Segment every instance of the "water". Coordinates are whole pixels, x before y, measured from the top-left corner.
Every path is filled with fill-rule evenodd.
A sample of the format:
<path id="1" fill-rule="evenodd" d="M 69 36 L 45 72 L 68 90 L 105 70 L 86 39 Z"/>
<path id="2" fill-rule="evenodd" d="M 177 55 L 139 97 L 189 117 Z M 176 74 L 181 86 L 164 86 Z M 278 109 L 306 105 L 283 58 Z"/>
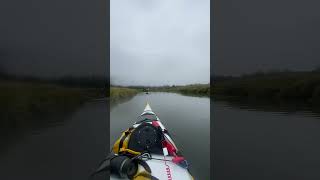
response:
<path id="1" fill-rule="evenodd" d="M 302 179 L 307 180 L 320 179 L 320 123 L 319 112 L 315 113 L 306 108 L 298 108 L 298 104 L 293 104 L 289 107 L 278 107 L 272 104 L 263 105 L 259 104 L 233 103 L 217 101 L 211 104 L 214 110 L 211 114 L 213 122 L 210 123 L 210 102 L 208 98 L 189 97 L 170 93 L 151 93 L 150 95 L 140 94 L 128 101 L 114 106 L 111 111 L 111 134 L 111 143 L 119 136 L 121 131 L 130 126 L 143 109 L 146 101 L 150 102 L 151 106 L 171 133 L 178 146 L 191 164 L 191 171 L 197 180 L 209 180 L 209 156 L 214 156 L 213 166 L 214 170 L 213 175 L 215 180 L 230 180 L 236 179 L 255 180 L 259 179 L 288 180 Z M 109 116 L 107 103 L 101 101 L 89 102 L 70 114 L 59 118 L 55 117 L 45 126 L 36 128 L 30 132 L 14 137 L 6 138 L 10 143 L 1 141 L 0 150 L 0 179 L 7 180 L 33 179 L 38 180 L 74 179 L 78 180 L 87 179 L 99 162 L 109 150 L 105 145 L 109 143 L 106 117 Z M 209 133 L 213 137 L 211 141 L 214 145 L 213 153 L 209 153 Z M 213 127 L 211 134 L 209 127 L 211 123 Z"/>
<path id="2" fill-rule="evenodd" d="M 213 126 L 214 136 L 214 180 L 221 180 L 241 179 L 250 180 L 264 179 L 277 180 L 300 180 L 302 179 L 307 180 L 320 179 L 320 121 L 319 114 L 315 113 L 303 108 L 300 110 L 291 106 L 298 107 L 298 104 L 292 104 L 286 108 L 280 108 L 275 105 L 269 104 L 265 106 L 241 103 L 214 102 L 214 122 Z"/>
<path id="3" fill-rule="evenodd" d="M 87 180 L 90 174 L 94 171 L 98 164 L 105 156 L 108 150 L 107 145 L 109 144 L 108 133 L 108 122 L 105 118 L 109 116 L 107 103 L 101 101 L 96 101 L 85 104 L 74 112 L 65 116 L 55 117 L 56 121 L 51 120 L 44 127 L 35 129 L 27 133 L 18 135 L 10 138 L 10 143 L 5 143 L 1 145 L 0 158 L 0 180 L 19 180 L 23 179 L 42 180 Z M 42 121 L 48 121 L 44 119 Z"/>
<path id="4" fill-rule="evenodd" d="M 125 103 L 122 103 L 112 108 L 110 114 L 111 119 L 110 122 L 110 141 L 111 145 L 120 136 L 121 132 L 132 125 L 136 121 L 136 117 L 142 113 L 147 101 L 149 102 L 153 110 L 158 116 L 171 134 L 176 144 L 191 165 L 191 174 L 198 180 L 210 180 L 210 99 L 205 97 L 192 97 L 171 93 L 152 93 L 148 95 L 141 93 Z"/>

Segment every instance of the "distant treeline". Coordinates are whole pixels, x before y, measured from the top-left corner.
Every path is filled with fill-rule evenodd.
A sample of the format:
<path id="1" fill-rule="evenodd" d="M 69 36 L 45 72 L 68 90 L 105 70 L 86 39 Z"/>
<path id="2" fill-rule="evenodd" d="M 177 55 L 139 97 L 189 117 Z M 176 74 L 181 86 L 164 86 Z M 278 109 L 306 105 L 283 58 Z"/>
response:
<path id="1" fill-rule="evenodd" d="M 318 69 L 313 71 L 295 72 L 291 71 L 273 72 L 260 72 L 252 74 L 249 74 L 237 77 L 225 77 L 221 76 L 213 77 L 213 93 L 215 97 L 228 96 L 247 98 L 254 98 L 274 100 L 291 100 L 308 102 L 315 103 L 320 103 L 320 70 Z"/>
<path id="2" fill-rule="evenodd" d="M 95 88 L 105 88 L 109 83 L 109 79 L 105 77 L 93 76 L 85 76 L 81 77 L 77 76 L 66 76 L 55 78 L 45 78 L 30 76 L 14 75 L 1 72 L 0 73 L 0 80 L 13 81 L 33 82 L 40 83 L 56 84 L 58 85 L 74 87 Z"/>
<path id="3" fill-rule="evenodd" d="M 134 89 L 140 91 L 145 91 L 148 89 L 149 91 L 158 92 L 169 92 L 180 93 L 185 95 L 196 96 L 210 96 L 210 84 L 192 84 L 188 85 L 172 85 L 154 86 L 116 86 L 120 88 L 125 88 Z"/>
<path id="4" fill-rule="evenodd" d="M 176 86 L 175 85 L 169 86 L 151 87 L 149 87 L 150 91 L 156 91 L 169 92 L 173 92 L 180 93 L 185 95 L 198 96 L 210 96 L 210 84 L 190 84 L 192 85 Z"/>

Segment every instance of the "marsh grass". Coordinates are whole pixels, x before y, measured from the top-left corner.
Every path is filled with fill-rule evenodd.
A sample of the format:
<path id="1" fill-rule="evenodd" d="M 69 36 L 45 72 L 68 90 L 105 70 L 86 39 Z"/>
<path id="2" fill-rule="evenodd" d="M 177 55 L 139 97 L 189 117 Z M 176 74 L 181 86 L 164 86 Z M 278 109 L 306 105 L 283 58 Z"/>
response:
<path id="1" fill-rule="evenodd" d="M 131 88 L 119 87 L 111 87 L 110 92 L 110 99 L 111 103 L 119 102 L 120 101 L 126 99 L 128 99 L 134 96 L 141 91 L 139 91 L 139 90 Z"/>
<path id="2" fill-rule="evenodd" d="M 32 126 L 36 124 L 42 123 L 40 117 L 54 116 L 54 115 L 72 111 L 88 100 L 98 96 L 99 92 L 95 89 L 87 88 L 78 88 L 64 87 L 50 84 L 33 82 L 6 81 L 2 80 L 0 83 L 0 124 L 2 129 L 12 130 L 14 128 Z"/>
<path id="3" fill-rule="evenodd" d="M 215 82 L 213 90 L 214 92 L 214 97 L 219 98 L 223 96 L 230 96 L 242 98 L 253 99 L 264 99 L 270 101 L 298 101 L 308 103 L 315 105 L 320 103 L 320 71 L 313 71 L 311 72 L 290 72 L 268 73 L 253 74 L 235 78 L 230 78 L 223 80 Z"/>

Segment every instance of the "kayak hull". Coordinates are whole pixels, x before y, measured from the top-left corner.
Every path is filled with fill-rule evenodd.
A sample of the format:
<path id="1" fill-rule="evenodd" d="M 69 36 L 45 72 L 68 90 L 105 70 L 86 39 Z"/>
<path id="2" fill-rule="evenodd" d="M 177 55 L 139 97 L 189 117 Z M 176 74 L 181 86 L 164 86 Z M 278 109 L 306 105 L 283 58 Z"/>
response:
<path id="1" fill-rule="evenodd" d="M 160 180 L 193 180 L 193 178 L 190 173 L 188 169 L 180 166 L 173 162 L 172 160 L 174 157 L 164 153 L 163 155 L 155 154 L 151 154 L 151 159 L 149 159 L 145 161 L 148 165 L 152 171 L 152 175 Z M 161 122 L 157 115 L 153 112 L 148 102 L 143 112 L 140 116 L 149 115 L 151 114 L 155 116 L 155 120 L 157 123 L 161 128 L 162 129 L 166 131 L 165 127 L 164 126 Z M 165 138 L 176 148 L 177 152 L 178 150 L 175 144 L 172 139 L 169 135 L 165 133 Z M 121 178 L 111 175 L 110 179 L 113 180 L 121 180 Z M 139 172 L 145 171 L 143 167 L 139 165 L 138 169 L 138 173 Z M 135 122 L 137 123 L 134 123 L 133 127 L 135 127 L 139 126 L 139 122 Z"/>

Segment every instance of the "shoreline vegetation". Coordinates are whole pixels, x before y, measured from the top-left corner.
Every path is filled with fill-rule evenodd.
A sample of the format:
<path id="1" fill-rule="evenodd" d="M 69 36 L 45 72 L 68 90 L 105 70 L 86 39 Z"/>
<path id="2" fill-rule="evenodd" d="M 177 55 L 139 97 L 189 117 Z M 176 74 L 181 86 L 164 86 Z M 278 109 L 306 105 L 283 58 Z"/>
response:
<path id="1" fill-rule="evenodd" d="M 151 86 L 150 91 L 157 92 L 170 92 L 179 93 L 184 95 L 195 96 L 210 96 L 210 84 L 190 84 L 192 85 L 176 86 L 170 86 L 152 87 Z"/>
<path id="2" fill-rule="evenodd" d="M 124 100 L 129 99 L 133 97 L 140 92 L 142 92 L 138 89 L 134 88 L 123 87 L 111 86 L 110 89 L 110 102 L 112 103 L 116 103 Z"/>
<path id="3" fill-rule="evenodd" d="M 104 91 L 105 79 L 83 78 L 66 77 L 58 79 L 42 79 L 31 77 L 22 77 L 5 75 L 1 74 L 0 77 L 0 123 L 2 133 L 11 133 L 15 131 L 23 130 L 47 124 L 47 118 L 69 113 L 73 111 L 84 103 L 92 99 L 105 97 Z"/>
<path id="4" fill-rule="evenodd" d="M 176 85 L 170 86 L 111 86 L 110 91 L 110 97 L 111 101 L 115 101 L 127 98 L 129 98 L 141 92 L 145 92 L 146 89 L 149 89 L 149 92 L 166 92 L 179 93 L 184 95 L 193 96 L 210 96 L 210 84 L 190 84 L 192 85 L 174 86 Z"/>
<path id="5" fill-rule="evenodd" d="M 147 88 L 151 92 L 172 92 L 190 96 L 211 96 L 216 100 L 220 100 L 234 102 L 241 100 L 241 102 L 258 102 L 278 104 L 286 104 L 290 103 L 297 104 L 306 104 L 306 106 L 320 107 L 320 68 L 313 71 L 295 72 L 290 71 L 258 73 L 244 75 L 237 77 L 216 76 L 212 78 L 213 88 L 210 92 L 210 84 L 198 84 L 179 86 L 160 86 L 156 87 L 136 86 L 129 86 L 125 87 L 119 86 L 113 86 L 109 89 L 104 88 L 107 83 L 106 78 L 88 77 L 64 77 L 57 79 L 43 79 L 31 77 L 24 77 L 12 76 L 0 73 L 0 123 L 1 127 L 15 127 L 24 126 L 29 123 L 37 122 L 40 118 L 33 118 L 37 116 L 48 115 L 64 112 L 69 112 L 75 109 L 85 102 L 91 99 L 105 97 L 110 97 L 110 102 L 113 103 L 128 100 Z"/>
<path id="6" fill-rule="evenodd" d="M 238 99 L 252 101 L 260 101 L 276 103 L 301 103 L 308 104 L 312 106 L 320 106 L 320 69 L 312 71 L 296 72 L 288 71 L 276 72 L 258 73 L 240 76 L 241 77 L 228 77 L 218 76 L 213 79 L 214 83 L 213 89 L 214 93 L 213 95 L 214 99 L 220 100 L 231 101 Z"/>

